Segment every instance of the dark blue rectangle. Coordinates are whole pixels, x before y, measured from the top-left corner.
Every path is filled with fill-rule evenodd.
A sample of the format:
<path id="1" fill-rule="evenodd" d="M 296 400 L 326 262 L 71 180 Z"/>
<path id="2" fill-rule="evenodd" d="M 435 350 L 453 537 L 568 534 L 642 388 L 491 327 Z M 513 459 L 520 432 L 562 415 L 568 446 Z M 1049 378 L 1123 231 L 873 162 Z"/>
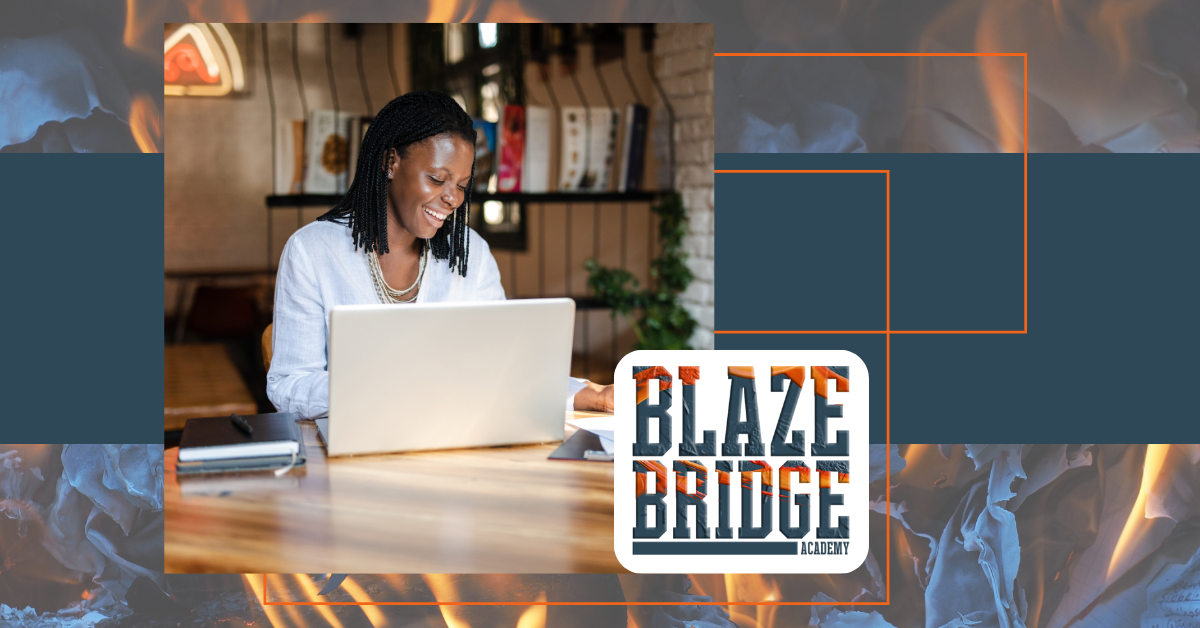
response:
<path id="1" fill-rule="evenodd" d="M 633 542 L 633 555 L 794 555 L 798 554 L 798 542 L 713 541 L 648 542 Z"/>
<path id="2" fill-rule="evenodd" d="M 722 299 L 715 312 L 717 330 L 886 330 L 888 189 L 885 183 L 890 179 L 891 329 L 896 330 L 1021 330 L 1024 324 L 1024 180 L 1021 154 L 940 155 L 936 154 L 736 155 L 718 154 L 716 169 L 823 170 L 889 170 L 890 176 L 879 173 L 721 173 L 715 179 L 716 282 Z M 720 307 L 730 301 L 747 307 Z"/>
<path id="3" fill-rule="evenodd" d="M 715 309 L 717 329 L 816 330 L 869 330 L 886 328 L 886 175 L 882 173 L 717 173 L 715 189 L 715 230 L 716 276 L 722 302 L 738 302 L 747 307 Z M 733 255 L 744 258 L 736 268 L 754 267 L 754 273 L 733 281 L 724 262 Z M 810 295 L 803 307 L 795 307 L 797 293 Z"/>
<path id="4" fill-rule="evenodd" d="M 1192 356 L 1200 336 L 1194 323 L 1200 310 L 1195 277 L 1200 261 L 1195 235 L 1200 229 L 1194 173 L 1200 172 L 1200 154 L 1034 154 L 1029 156 L 1029 231 L 1028 332 L 1013 334 L 892 334 L 890 364 L 891 442 L 896 443 L 1026 442 L 1063 443 L 1196 442 L 1200 429 L 1194 426 L 1196 381 L 1200 381 L 1200 362 Z M 1020 155 L 717 155 L 717 169 L 892 169 L 892 330 L 1022 330 L 1024 322 L 1023 194 Z M 726 299 L 732 289 L 750 293 L 777 290 L 786 269 L 796 267 L 796 253 L 772 255 L 747 236 L 731 237 L 718 228 L 716 349 L 847 349 L 859 355 L 870 369 L 870 441 L 883 443 L 887 403 L 888 360 L 886 335 L 722 335 L 721 330 L 764 329 L 757 299 Z M 796 288 L 773 296 L 774 307 L 797 311 L 817 307 L 876 312 L 875 296 L 830 303 L 818 286 L 795 282 Z M 763 233 L 796 211 L 789 205 L 768 203 L 758 206 Z M 875 240 L 874 227 L 864 225 L 861 232 L 840 237 Z M 958 199 L 961 219 L 946 210 L 947 199 Z M 723 212 L 739 213 L 737 204 L 716 207 L 720 226 Z"/>
<path id="5" fill-rule="evenodd" d="M 136 443 L 161 442 L 164 391 L 163 154 L 14 154 L 0 154 L 0 192 L 7 222 L 0 232 L 0 264 L 5 270 L 4 356 L 2 438 L 18 443 Z"/>

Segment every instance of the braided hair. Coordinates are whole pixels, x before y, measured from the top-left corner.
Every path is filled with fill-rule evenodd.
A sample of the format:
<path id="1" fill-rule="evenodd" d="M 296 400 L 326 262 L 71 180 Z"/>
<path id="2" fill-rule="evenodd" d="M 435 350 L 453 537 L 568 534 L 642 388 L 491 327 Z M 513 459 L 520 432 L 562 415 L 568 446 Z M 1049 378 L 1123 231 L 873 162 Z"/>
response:
<path id="1" fill-rule="evenodd" d="M 353 183 L 338 204 L 316 219 L 350 226 L 356 250 L 360 247 L 383 255 L 389 252 L 387 237 L 387 179 L 384 167 L 386 157 L 393 148 L 401 158 L 406 157 L 408 146 L 446 132 L 475 146 L 476 134 L 471 118 L 454 99 L 444 93 L 433 91 L 416 91 L 401 96 L 386 104 L 375 117 L 363 139 Z M 470 198 L 474 183 L 474 162 L 465 195 L 460 218 L 443 224 L 428 242 L 435 259 L 448 259 L 451 270 L 466 277 L 468 250 L 467 226 L 470 210 Z"/>

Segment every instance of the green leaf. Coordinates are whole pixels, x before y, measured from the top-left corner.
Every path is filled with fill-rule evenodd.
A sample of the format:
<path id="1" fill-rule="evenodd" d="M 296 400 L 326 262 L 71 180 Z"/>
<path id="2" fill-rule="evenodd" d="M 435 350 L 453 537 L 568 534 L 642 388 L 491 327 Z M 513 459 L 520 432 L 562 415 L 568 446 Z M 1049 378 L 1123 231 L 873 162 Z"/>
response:
<path id="1" fill-rule="evenodd" d="M 615 317 L 618 313 L 629 320 L 638 340 L 635 349 L 690 349 L 690 339 L 698 324 L 678 301 L 678 295 L 686 290 L 695 277 L 686 264 L 687 255 L 681 252 L 682 239 L 686 236 L 687 215 L 680 195 L 673 193 L 662 196 L 650 210 L 659 217 L 659 243 L 662 253 L 650 263 L 649 276 L 657 283 L 654 288 L 641 289 L 636 278 L 625 269 L 612 269 L 601 266 L 594 258 L 584 261 L 584 267 L 589 273 L 588 284 L 599 301 L 612 308 Z M 635 320 L 631 320 L 634 310 L 640 310 L 640 316 Z"/>

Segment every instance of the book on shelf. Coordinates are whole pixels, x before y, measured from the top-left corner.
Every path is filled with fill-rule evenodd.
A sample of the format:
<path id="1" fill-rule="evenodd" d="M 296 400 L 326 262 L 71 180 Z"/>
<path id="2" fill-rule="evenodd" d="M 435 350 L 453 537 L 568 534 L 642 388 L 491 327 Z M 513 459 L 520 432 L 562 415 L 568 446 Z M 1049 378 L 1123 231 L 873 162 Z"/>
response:
<path id="1" fill-rule="evenodd" d="M 617 115 L 615 111 L 606 107 L 563 107 L 563 138 L 560 189 L 566 191 L 608 191 L 616 148 Z"/>
<path id="2" fill-rule="evenodd" d="M 525 106 L 525 140 L 523 160 L 519 191 L 531 193 L 544 193 L 550 191 L 550 173 L 552 130 L 553 123 L 551 110 L 547 107 L 533 106 Z"/>
<path id="3" fill-rule="evenodd" d="M 604 107 L 591 107 L 587 114 L 589 119 L 587 136 L 588 152 L 585 175 L 579 189 L 590 191 L 607 191 L 611 189 L 610 185 L 616 151 L 616 141 L 619 115 L 615 109 Z"/>
<path id="4" fill-rule="evenodd" d="M 305 120 L 284 120 L 277 123 L 276 136 L 275 193 L 281 195 L 303 193 L 305 159 Z"/>
<path id="5" fill-rule="evenodd" d="M 522 168 L 525 149 L 525 108 L 520 105 L 510 105 L 505 106 L 501 120 L 500 155 L 497 186 L 499 192 L 516 192 L 521 191 Z"/>
<path id="6" fill-rule="evenodd" d="M 357 114 L 327 110 L 315 110 L 310 113 L 308 125 L 307 152 L 304 192 L 310 194 L 340 194 L 345 192 L 347 183 L 349 144 L 347 136 L 350 120 L 359 116 Z"/>
<path id="7" fill-rule="evenodd" d="M 625 107 L 624 126 L 624 136 L 621 149 L 622 153 L 621 168 L 618 179 L 618 192 L 641 191 L 644 172 L 648 115 L 648 110 L 645 106 L 635 103 L 630 103 Z"/>
<path id="8" fill-rule="evenodd" d="M 476 117 L 473 121 L 476 132 L 476 146 L 474 172 L 474 183 L 476 191 L 488 191 L 491 178 L 496 172 L 496 124 Z"/>
<path id="9" fill-rule="evenodd" d="M 561 162 L 559 177 L 559 189 L 563 191 L 577 191 L 582 187 L 587 169 L 587 159 L 588 155 L 587 134 L 588 129 L 586 108 L 582 107 L 562 107 L 562 116 Z"/>

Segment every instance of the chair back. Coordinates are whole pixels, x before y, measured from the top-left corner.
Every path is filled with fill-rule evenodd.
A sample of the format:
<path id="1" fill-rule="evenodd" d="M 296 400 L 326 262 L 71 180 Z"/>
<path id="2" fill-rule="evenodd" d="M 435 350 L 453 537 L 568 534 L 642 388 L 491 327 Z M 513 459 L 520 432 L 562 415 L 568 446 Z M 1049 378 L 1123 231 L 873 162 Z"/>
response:
<path id="1" fill-rule="evenodd" d="M 272 349 L 272 333 L 273 323 L 267 326 L 263 333 L 261 343 L 264 371 L 269 373 L 273 350 Z"/>

